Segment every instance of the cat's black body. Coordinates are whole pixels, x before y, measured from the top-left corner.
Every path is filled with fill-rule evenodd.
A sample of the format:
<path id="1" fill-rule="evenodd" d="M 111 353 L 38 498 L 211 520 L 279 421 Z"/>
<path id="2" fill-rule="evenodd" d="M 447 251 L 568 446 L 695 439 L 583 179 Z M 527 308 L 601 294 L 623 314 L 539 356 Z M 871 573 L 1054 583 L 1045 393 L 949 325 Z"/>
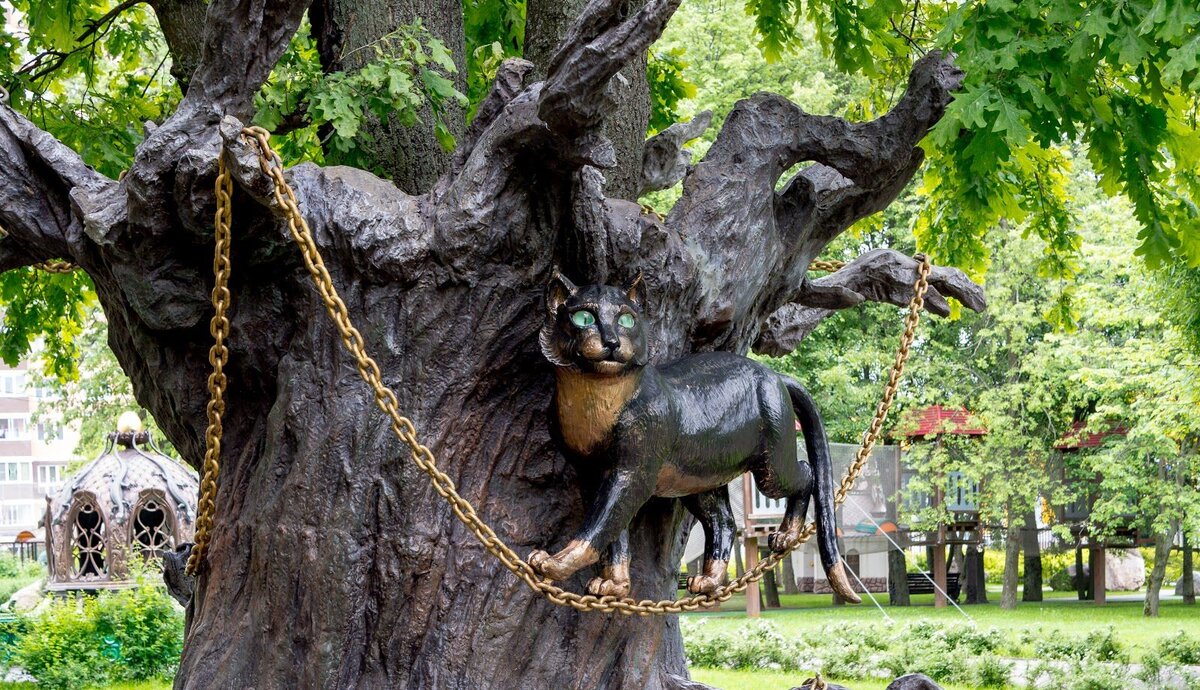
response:
<path id="1" fill-rule="evenodd" d="M 651 496 L 679 497 L 702 525 L 706 535 L 705 572 L 689 581 L 689 590 L 709 593 L 723 584 L 736 530 L 725 485 L 743 472 L 752 472 L 761 491 L 771 498 L 788 498 L 785 519 L 770 541 L 772 550 L 786 550 L 798 541 L 810 498 L 815 498 L 818 546 L 831 584 L 846 600 L 857 601 L 842 569 L 836 540 L 830 456 L 821 418 L 809 395 L 799 383 L 747 358 L 722 352 L 693 355 L 661 367 L 646 364 L 646 345 L 640 322 L 640 280 L 625 290 L 604 286 L 576 287 L 557 275 L 548 295 L 548 321 L 542 333 L 542 350 L 558 368 L 555 412 L 562 441 L 584 468 L 587 515 L 576 536 L 555 556 L 536 551 L 529 561 L 544 575 L 558 580 L 599 559 L 604 549 L 605 573 L 588 584 L 591 593 L 622 595 L 629 593 L 626 527 Z M 808 463 L 798 462 L 794 428 L 798 417 L 805 435 Z"/>

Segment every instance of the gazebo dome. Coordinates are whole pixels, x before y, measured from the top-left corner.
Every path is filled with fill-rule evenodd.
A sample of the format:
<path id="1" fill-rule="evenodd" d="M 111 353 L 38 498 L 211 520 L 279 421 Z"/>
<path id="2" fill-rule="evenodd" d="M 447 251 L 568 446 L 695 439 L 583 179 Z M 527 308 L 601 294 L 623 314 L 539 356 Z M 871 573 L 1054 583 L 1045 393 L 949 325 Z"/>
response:
<path id="1" fill-rule="evenodd" d="M 102 454 L 79 470 L 56 496 L 48 496 L 44 521 L 49 571 L 49 591 L 116 588 L 130 584 L 128 558 L 160 559 L 163 553 L 193 539 L 199 479 L 191 469 L 160 452 L 149 434 L 123 416 L 119 430 L 109 434 L 107 447 Z"/>

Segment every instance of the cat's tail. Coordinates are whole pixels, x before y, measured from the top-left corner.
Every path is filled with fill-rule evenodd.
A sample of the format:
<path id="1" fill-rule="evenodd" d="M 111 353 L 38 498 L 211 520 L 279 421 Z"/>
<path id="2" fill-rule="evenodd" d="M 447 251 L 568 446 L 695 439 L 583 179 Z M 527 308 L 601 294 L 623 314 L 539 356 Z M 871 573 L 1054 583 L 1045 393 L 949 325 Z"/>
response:
<path id="1" fill-rule="evenodd" d="M 821 561 L 832 589 L 844 600 L 851 603 L 858 603 L 862 600 L 854 591 L 846 574 L 839 551 L 836 531 L 837 527 L 833 489 L 832 464 L 829 446 L 820 413 L 806 389 L 796 381 L 784 377 L 795 413 L 803 431 L 808 461 L 813 473 L 815 486 L 813 492 L 816 534 Z"/>

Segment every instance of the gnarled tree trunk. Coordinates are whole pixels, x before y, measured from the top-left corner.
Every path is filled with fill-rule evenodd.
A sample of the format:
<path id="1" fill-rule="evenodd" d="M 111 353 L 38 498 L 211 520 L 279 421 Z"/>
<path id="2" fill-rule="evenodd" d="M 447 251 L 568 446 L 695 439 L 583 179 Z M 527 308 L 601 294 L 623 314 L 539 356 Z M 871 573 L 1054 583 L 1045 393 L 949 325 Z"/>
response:
<path id="1" fill-rule="evenodd" d="M 138 396 L 186 459 L 195 464 L 203 456 L 214 174 L 221 144 L 236 179 L 228 407 L 214 538 L 194 596 L 177 687 L 679 688 L 686 673 L 676 618 L 577 613 L 536 597 L 485 551 L 417 471 L 375 407 L 312 288 L 240 126 L 251 114 L 252 98 L 299 23 L 307 3 L 278 0 L 213 0 L 202 59 L 179 110 L 145 140 L 129 173 L 119 182 L 96 174 L 69 150 L 7 107 L 0 107 L 0 223 L 10 232 L 0 243 L 0 269 L 57 257 L 72 259 L 91 275 L 108 319 L 111 343 Z M 573 476 L 550 435 L 551 368 L 540 355 L 536 335 L 543 318 L 542 288 L 556 264 L 578 282 L 620 280 L 643 268 L 651 289 L 647 310 L 653 358 L 661 362 L 698 349 L 787 351 L 832 311 L 869 299 L 906 303 L 917 264 L 891 252 L 872 252 L 827 279 L 807 280 L 808 262 L 852 222 L 889 204 L 923 160 L 916 144 L 940 116 L 962 76 L 945 57 L 933 53 L 915 65 L 906 94 L 888 116 L 862 125 L 805 113 L 780 96 L 760 94 L 738 104 L 707 156 L 685 179 L 683 197 L 665 222 L 601 193 L 597 170 L 616 163 L 612 147 L 598 134 L 610 109 L 606 87 L 619 69 L 642 56 L 662 30 L 679 0 L 650 0 L 639 13 L 622 18 L 616 0 L 594 0 L 569 31 L 543 82 L 524 84 L 529 63 L 508 61 L 444 174 L 426 194 L 412 196 L 362 170 L 301 164 L 287 172 L 333 277 L 383 375 L 445 471 L 499 535 L 521 552 L 560 545 L 583 515 Z M 677 501 L 655 500 L 642 512 L 632 530 L 634 596 L 671 596 L 684 537 Z M 982 293 L 959 272 L 937 268 L 927 307 L 945 314 L 945 293 L 979 309 Z M 785 169 L 814 160 L 779 192 L 774 187 Z M 579 592 L 590 571 L 564 583 Z"/>

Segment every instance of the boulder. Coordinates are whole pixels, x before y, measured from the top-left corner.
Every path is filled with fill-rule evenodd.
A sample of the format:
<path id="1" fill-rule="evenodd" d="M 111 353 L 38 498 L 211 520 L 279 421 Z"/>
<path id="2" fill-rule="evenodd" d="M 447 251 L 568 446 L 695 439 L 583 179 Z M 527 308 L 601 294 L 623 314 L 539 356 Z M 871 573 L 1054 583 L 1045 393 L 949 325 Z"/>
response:
<path id="1" fill-rule="evenodd" d="M 1105 553 L 1106 591 L 1138 591 L 1145 585 L 1145 562 L 1139 550 L 1135 549 L 1107 549 Z M 1052 587 L 1059 592 L 1059 585 L 1063 585 L 1063 591 L 1074 588 L 1071 584 L 1075 575 L 1075 567 L 1072 563 L 1065 570 L 1066 578 L 1059 578 L 1059 582 L 1052 582 Z M 1083 577 L 1090 577 L 1090 567 L 1085 563 L 1083 567 Z"/>
<path id="2" fill-rule="evenodd" d="M 1141 589 L 1145 583 L 1145 562 L 1139 550 L 1135 549 L 1109 549 L 1105 551 L 1106 589 L 1110 591 L 1135 591 Z"/>
<path id="3" fill-rule="evenodd" d="M 16 591 L 11 597 L 6 605 L 7 609 L 13 612 L 24 612 L 32 610 L 40 604 L 43 598 L 43 593 L 42 589 L 44 581 L 40 579 Z"/>
<path id="4" fill-rule="evenodd" d="M 1200 571 L 1195 571 L 1192 573 L 1193 585 L 1193 593 L 1200 596 Z M 1175 584 L 1174 594 L 1181 597 L 1183 594 L 1184 577 L 1180 577 Z"/>

